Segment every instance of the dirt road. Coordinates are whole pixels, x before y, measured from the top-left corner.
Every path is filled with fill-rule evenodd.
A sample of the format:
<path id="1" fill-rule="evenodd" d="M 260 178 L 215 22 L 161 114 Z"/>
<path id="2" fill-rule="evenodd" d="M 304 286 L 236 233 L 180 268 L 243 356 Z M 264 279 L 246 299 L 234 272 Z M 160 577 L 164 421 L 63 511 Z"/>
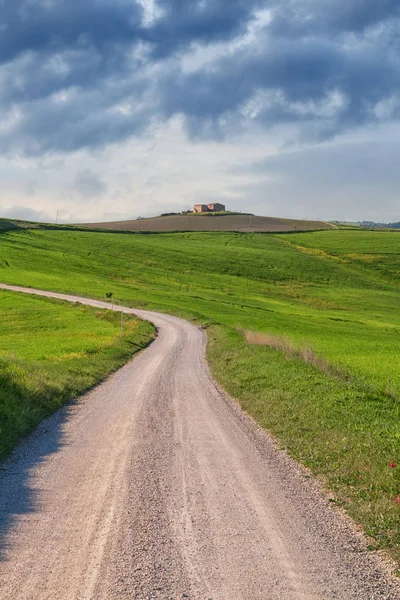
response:
<path id="1" fill-rule="evenodd" d="M 367 600 L 400 598 L 400 587 L 388 574 L 388 566 L 377 556 L 367 551 L 363 539 L 319 491 L 316 483 L 305 474 L 218 389 L 210 377 L 204 358 L 205 335 L 195 326 L 174 317 L 142 311 L 131 311 L 154 322 L 160 334 L 152 346 L 75 404 L 50 417 L 7 461 L 0 473 L 0 600 L 148 600 L 152 599 L 233 600 Z M 78 299 L 87 304 L 106 306 L 101 302 Z M 77 300 L 69 295 L 47 294 L 54 297 Z"/>

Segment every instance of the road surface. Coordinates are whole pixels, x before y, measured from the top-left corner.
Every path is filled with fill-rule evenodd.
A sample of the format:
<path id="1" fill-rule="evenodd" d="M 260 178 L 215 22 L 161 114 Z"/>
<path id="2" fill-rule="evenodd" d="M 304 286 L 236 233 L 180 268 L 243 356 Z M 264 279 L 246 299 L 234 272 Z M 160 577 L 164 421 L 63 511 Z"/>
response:
<path id="1" fill-rule="evenodd" d="M 18 448 L 0 472 L 0 600 L 137 600 L 189 598 L 193 600 L 367 600 L 400 598 L 399 585 L 389 576 L 390 564 L 367 550 L 363 538 L 340 512 L 332 507 L 313 479 L 309 477 L 216 386 L 209 374 L 204 356 L 205 336 L 198 328 L 181 319 L 155 313 L 125 309 L 153 322 L 160 331 L 156 342 L 94 390 L 41 424 L 36 432 Z M 101 307 L 109 307 L 107 303 L 46 292 L 46 295 Z"/>

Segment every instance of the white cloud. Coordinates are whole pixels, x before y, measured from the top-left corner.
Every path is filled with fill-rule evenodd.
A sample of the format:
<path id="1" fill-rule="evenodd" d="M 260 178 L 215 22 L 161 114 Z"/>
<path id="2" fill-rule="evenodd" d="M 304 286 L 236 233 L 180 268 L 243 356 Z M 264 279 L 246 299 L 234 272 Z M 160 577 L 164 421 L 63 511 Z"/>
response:
<path id="1" fill-rule="evenodd" d="M 0 216 L 10 216 L 10 198 L 17 208 L 18 218 L 22 217 L 20 206 L 26 206 L 28 214 L 32 210 L 38 210 L 54 217 L 58 208 L 65 221 L 97 221 L 112 218 L 117 219 L 156 215 L 162 212 L 183 210 L 204 199 L 218 197 L 229 199 L 235 197 L 237 185 L 256 181 L 258 176 L 242 172 L 238 174 L 233 166 L 260 160 L 268 150 L 264 141 L 244 138 L 233 143 L 219 143 L 210 141 L 190 142 L 184 133 L 181 119 L 177 118 L 168 123 L 155 125 L 151 136 L 136 138 L 95 151 L 81 151 L 68 155 L 43 158 L 16 157 L 0 160 Z M 27 181 L 35 184 L 28 194 Z"/>

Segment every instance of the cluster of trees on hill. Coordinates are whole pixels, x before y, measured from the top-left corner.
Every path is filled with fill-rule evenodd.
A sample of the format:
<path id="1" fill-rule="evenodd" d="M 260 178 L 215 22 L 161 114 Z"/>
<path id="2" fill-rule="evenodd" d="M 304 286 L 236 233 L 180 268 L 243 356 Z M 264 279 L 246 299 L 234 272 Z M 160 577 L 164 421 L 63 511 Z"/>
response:
<path id="1" fill-rule="evenodd" d="M 361 227 L 372 228 L 370 227 L 377 228 L 385 228 L 396 229 L 400 229 L 400 222 L 388 223 L 378 223 L 371 221 L 363 221 L 358 223 Z"/>

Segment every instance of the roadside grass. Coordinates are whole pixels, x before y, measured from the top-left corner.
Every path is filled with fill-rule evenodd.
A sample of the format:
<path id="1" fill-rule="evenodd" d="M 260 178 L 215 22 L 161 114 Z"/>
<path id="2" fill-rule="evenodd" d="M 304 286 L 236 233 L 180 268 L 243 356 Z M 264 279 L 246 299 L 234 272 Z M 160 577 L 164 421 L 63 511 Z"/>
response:
<path id="1" fill-rule="evenodd" d="M 147 345 L 153 338 L 153 329 L 150 324 L 125 315 L 123 332 L 121 332 L 120 315 L 111 311 L 102 311 L 76 304 L 59 302 L 0 291 L 0 458 L 4 457 L 20 439 L 32 430 L 41 419 L 88 390 L 122 365 L 136 352 Z"/>
<path id="2" fill-rule="evenodd" d="M 310 344 L 301 347 L 297 347 L 286 337 L 279 336 L 247 330 L 243 334 L 248 344 L 255 345 L 268 346 L 273 349 L 282 351 L 287 358 L 298 359 L 313 366 L 329 375 L 346 377 L 345 372 L 334 368 L 325 358 L 318 355 Z"/>
<path id="3" fill-rule="evenodd" d="M 400 253 L 400 233 L 351 230 L 282 234 L 188 233 L 164 234 L 129 234 L 65 231 L 21 230 L 0 233 L 0 278 L 3 282 L 104 299 L 110 291 L 115 301 L 128 305 L 158 310 L 184 317 L 209 328 L 209 359 L 218 381 L 265 427 L 272 431 L 293 455 L 326 480 L 340 504 L 376 538 L 376 547 L 386 547 L 398 561 L 400 503 L 394 504 L 400 494 L 399 467 L 389 467 L 390 461 L 400 465 L 399 405 L 400 387 L 400 281 L 395 276 Z M 263 340 L 286 340 L 286 346 L 250 344 L 238 330 L 249 331 Z"/>
<path id="4" fill-rule="evenodd" d="M 374 538 L 374 547 L 387 549 L 394 559 L 400 562 L 400 505 L 395 502 L 400 497 L 400 429 L 400 403 L 390 395 L 377 395 L 367 388 L 362 388 L 353 379 L 338 375 L 332 376 L 313 364 L 305 362 L 301 357 L 288 356 L 285 349 L 278 350 L 266 345 L 249 345 L 241 333 L 222 326 L 214 326 L 209 329 L 208 359 L 214 375 L 227 392 L 239 400 L 242 407 L 262 426 L 268 429 L 294 457 L 318 476 L 333 493 L 332 500 L 344 508 L 355 520 L 363 525 L 367 534 Z"/>

